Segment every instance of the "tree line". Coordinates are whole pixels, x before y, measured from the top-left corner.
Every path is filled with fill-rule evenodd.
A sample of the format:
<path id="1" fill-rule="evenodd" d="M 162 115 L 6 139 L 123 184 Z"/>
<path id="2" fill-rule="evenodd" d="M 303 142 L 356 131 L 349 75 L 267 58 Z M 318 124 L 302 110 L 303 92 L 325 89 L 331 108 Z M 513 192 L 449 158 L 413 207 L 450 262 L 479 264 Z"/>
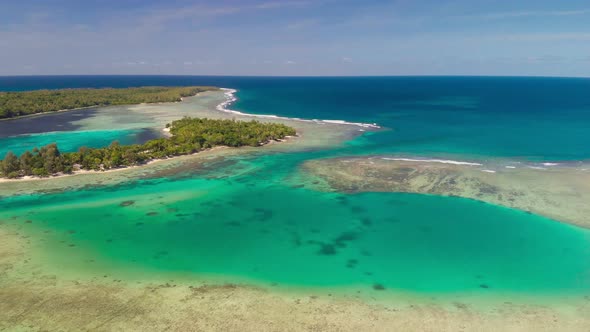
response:
<path id="1" fill-rule="evenodd" d="M 42 90 L 18 92 L 0 92 L 0 118 L 11 118 L 26 115 L 94 106 L 123 105 L 146 103 L 171 102 L 180 101 L 182 97 L 193 96 L 200 92 L 218 89 L 211 87 L 143 87 L 115 89 L 116 88 L 84 89 Z"/>
<path id="2" fill-rule="evenodd" d="M 283 124 L 267 123 L 252 121 L 221 120 L 192 118 L 185 117 L 166 126 L 170 129 L 171 137 L 150 140 L 143 144 L 121 146 L 116 140 L 107 147 L 101 148 L 93 148 L 81 147 L 77 152 L 61 153 L 55 143 L 28 151 L 18 156 L 11 152 L 7 153 L 5 157 L 0 163 L 0 176 L 8 178 L 17 178 L 25 176 L 36 176 L 43 177 L 61 173 L 71 173 L 77 170 L 102 170 L 139 165 L 151 160 L 196 153 L 205 149 L 217 146 L 239 147 L 244 146 L 257 146 L 265 144 L 273 140 L 279 140 L 296 134 L 296 130 Z"/>

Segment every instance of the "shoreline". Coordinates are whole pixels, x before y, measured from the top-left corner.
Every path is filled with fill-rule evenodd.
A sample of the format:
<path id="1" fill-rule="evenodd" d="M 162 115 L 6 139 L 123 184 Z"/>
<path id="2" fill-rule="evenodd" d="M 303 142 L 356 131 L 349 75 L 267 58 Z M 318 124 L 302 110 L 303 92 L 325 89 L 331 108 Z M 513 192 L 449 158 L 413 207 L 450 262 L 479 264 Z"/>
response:
<path id="1" fill-rule="evenodd" d="M 488 310 L 480 309 L 469 300 L 458 297 L 444 306 L 436 299 L 415 300 L 396 293 L 391 294 L 398 303 L 392 304 L 340 295 L 312 290 L 299 293 L 287 294 L 273 284 L 263 288 L 241 283 L 204 284 L 172 278 L 165 274 L 151 273 L 145 276 L 146 281 L 136 282 L 102 270 L 93 281 L 76 276 L 68 278 L 64 271 L 44 270 L 40 260 L 30 259 L 32 250 L 39 250 L 42 241 L 25 232 L 26 227 L 36 227 L 37 219 L 30 224 L 26 221 L 17 224 L 15 229 L 0 229 L 0 246 L 4 255 L 0 255 L 0 275 L 6 276 L 0 282 L 0 328 L 19 328 L 110 330 L 138 329 L 151 330 L 286 330 L 430 330 L 452 331 L 467 330 L 494 331 L 498 330 L 521 331 L 584 330 L 590 325 L 589 302 L 571 304 L 562 312 L 561 303 L 537 304 L 522 303 L 517 296 L 508 297 L 509 302 L 499 303 Z M 88 171 L 79 175 L 96 175 L 95 179 L 101 179 L 100 175 L 133 169 L 146 169 L 148 165 L 186 159 L 192 156 L 207 158 L 207 151 L 214 157 L 222 154 L 214 149 L 240 154 L 247 153 L 257 148 L 231 149 L 223 146 L 189 155 L 154 160 L 142 165 L 103 171 Z M 450 160 L 440 160 L 429 164 L 442 166 L 471 168 Z M 287 145 L 271 141 L 266 146 L 282 149 Z M 312 135 L 323 123 L 307 127 Z M 79 245 L 69 251 L 76 253 L 82 251 L 84 246 Z M 52 180 L 70 176 L 66 175 L 52 178 L 40 178 L 35 180 Z M 306 139 L 292 140 L 300 143 Z M 155 195 L 162 193 L 151 189 Z"/>
<path id="2" fill-rule="evenodd" d="M 12 179 L 6 178 L 0 178 L 0 184 L 5 183 L 27 182 L 45 180 L 55 180 L 73 176 L 80 176 L 92 174 L 105 174 L 132 169 L 142 168 L 146 166 L 153 165 L 165 161 L 172 161 L 179 158 L 195 156 L 204 153 L 215 153 L 222 150 L 239 150 L 241 147 L 216 146 L 211 148 L 205 149 L 191 154 L 175 156 L 174 157 L 153 159 L 139 165 L 115 168 L 104 170 L 88 170 L 80 169 L 69 174 L 61 173 L 45 177 L 33 176 L 26 176 L 19 178 Z M 289 140 L 297 138 L 299 136 L 286 136 L 285 138 L 280 140 L 267 142 L 258 146 L 257 148 L 268 146 L 289 141 Z M 169 128 L 165 128 L 164 131 Z M 246 146 L 241 148 L 247 148 Z"/>
<path id="3" fill-rule="evenodd" d="M 224 146 L 218 146 L 200 151 L 191 154 L 178 156 L 167 158 L 152 159 L 142 164 L 138 165 L 108 169 L 109 170 L 85 170 L 81 169 L 68 174 L 63 173 L 49 176 L 47 177 L 31 176 L 27 176 L 20 178 L 12 179 L 4 178 L 0 178 L 0 183 L 7 183 L 36 181 L 45 180 L 54 180 L 74 176 L 81 176 L 91 174 L 105 174 L 143 167 L 165 161 L 169 161 L 181 157 L 188 157 L 197 155 L 201 153 L 210 152 L 214 152 L 225 149 L 231 149 L 230 147 Z M 270 144 L 270 142 L 263 145 L 263 146 Z"/>
<path id="4" fill-rule="evenodd" d="M 79 110 L 83 110 L 95 108 L 99 108 L 115 106 L 121 107 L 143 105 L 154 105 L 172 103 L 177 103 L 182 102 L 185 97 L 180 97 L 180 101 L 168 102 L 141 103 L 133 104 L 107 105 L 94 105 L 83 107 L 67 109 L 63 109 L 54 111 L 42 112 L 31 114 L 21 115 L 16 117 L 4 118 L 0 118 L 0 121 L 6 121 L 17 120 L 52 114 L 56 114 L 73 111 Z M 194 95 L 186 97 L 194 97 L 204 92 L 211 91 L 217 91 L 222 89 L 217 87 L 211 87 L 215 89 L 203 91 L 198 92 Z M 28 92 L 26 91 L 18 91 L 21 92 Z M 125 89 L 130 89 L 128 88 L 122 88 Z M 35 91 L 34 89 L 30 91 Z"/>
<path id="5" fill-rule="evenodd" d="M 382 129 L 375 124 L 353 123 L 340 120 L 311 120 L 296 118 L 281 117 L 273 115 L 262 115 L 243 113 L 225 108 L 238 100 L 234 95 L 238 90 L 224 88 L 219 88 L 211 91 L 224 91 L 225 100 L 217 105 L 214 109 L 220 112 L 234 114 L 251 118 L 258 118 L 293 121 L 306 123 L 339 125 L 352 126 L 359 126 L 363 128 L 376 129 Z M 122 167 L 114 169 L 102 170 L 97 171 L 91 170 L 79 170 L 69 174 L 58 174 L 46 177 L 28 176 L 12 179 L 4 178 L 0 178 L 0 183 L 23 182 L 45 180 L 54 180 L 76 175 L 97 174 L 105 174 L 132 168 L 144 167 L 157 162 L 167 160 L 171 160 L 183 156 L 176 156 L 174 157 L 151 160 L 143 164 L 127 167 Z M 46 115 L 83 109 L 89 109 L 95 106 L 90 106 L 84 108 L 63 110 L 52 112 L 34 114 L 23 116 L 26 117 L 42 116 Z M 184 97 L 181 102 L 151 103 L 144 103 L 129 105 L 126 106 L 149 106 L 161 104 L 175 104 L 185 102 Z M 162 128 L 161 131 L 164 137 L 170 137 L 170 128 Z M 300 137 L 299 131 L 295 137 L 287 137 L 279 142 L 283 142 L 291 138 Z M 17 118 L 3 119 L 4 120 L 16 120 L 24 118 L 22 116 Z M 260 147 L 268 145 L 274 142 L 268 142 L 261 145 Z M 205 91 L 189 97 L 196 97 L 200 94 L 207 92 Z M 203 150 L 190 155 L 194 155 L 208 150 Z M 110 106 L 98 106 L 101 108 Z M 222 146 L 213 148 L 213 149 L 220 148 Z"/>
<path id="6" fill-rule="evenodd" d="M 8 121 L 19 120 L 23 119 L 30 118 L 52 114 L 56 114 L 73 111 L 80 110 L 102 107 L 110 107 L 108 106 L 92 105 L 94 106 L 80 107 L 81 108 L 64 109 L 55 111 L 47 112 L 43 112 L 25 115 L 14 117 L 8 118 L 4 118 L 0 119 L 0 121 Z M 112 105 L 115 106 L 127 106 L 125 105 Z M 131 104 L 134 105 L 138 105 L 136 104 Z"/>
<path id="7" fill-rule="evenodd" d="M 228 113 L 245 116 L 262 118 L 287 120 L 294 121 L 308 122 L 320 124 L 324 123 L 335 124 L 358 126 L 363 128 L 378 129 L 383 129 L 375 123 L 372 124 L 356 122 L 349 122 L 342 120 L 333 120 L 311 119 L 306 119 L 295 117 L 289 117 L 279 116 L 270 114 L 259 114 L 245 113 L 234 110 L 226 108 L 238 100 L 235 96 L 238 90 L 225 88 L 220 88 L 221 91 L 224 91 L 224 95 L 226 96 L 227 100 L 216 107 L 217 110 Z"/>

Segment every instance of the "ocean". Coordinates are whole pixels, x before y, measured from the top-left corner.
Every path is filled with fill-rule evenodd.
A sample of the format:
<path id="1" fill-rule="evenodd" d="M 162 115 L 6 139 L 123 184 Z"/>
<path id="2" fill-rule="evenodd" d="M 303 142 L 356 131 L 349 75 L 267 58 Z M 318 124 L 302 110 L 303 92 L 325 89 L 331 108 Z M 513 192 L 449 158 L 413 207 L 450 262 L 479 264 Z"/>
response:
<path id="1" fill-rule="evenodd" d="M 1 197 L 0 219 L 38 240 L 54 273 L 133 279 L 152 275 L 181 273 L 219 282 L 244 282 L 271 287 L 324 289 L 328 292 L 342 290 L 369 296 L 401 292 L 447 297 L 468 294 L 483 298 L 524 296 L 581 297 L 590 295 L 590 231 L 539 216 L 464 198 L 395 193 L 350 193 L 317 191 L 298 184 L 299 166 L 307 160 L 344 156 L 373 155 L 493 163 L 575 163 L 589 159 L 590 151 L 586 136 L 590 129 L 590 80 L 558 78 L 447 77 L 285 78 L 140 76 L 0 77 L 0 90 L 24 90 L 44 88 L 119 87 L 146 85 L 212 85 L 236 89 L 237 102 L 227 106 L 239 112 L 303 118 L 375 123 L 385 130 L 369 132 L 331 149 L 239 155 L 213 162 L 204 169 L 187 170 L 181 174 L 70 191 Z M 75 150 L 77 145 L 100 145 L 92 131 L 67 126 L 50 134 L 64 140 L 66 149 Z M 28 135 L 0 135 L 1 150 L 9 140 L 14 147 L 27 140 Z M 108 136 L 108 140 L 140 135 L 122 128 L 120 133 Z"/>
<path id="2" fill-rule="evenodd" d="M 45 88 L 108 87 L 125 87 L 147 85 L 209 85 L 237 89 L 238 101 L 231 108 L 247 113 L 268 114 L 293 117 L 343 120 L 357 122 L 375 123 L 392 130 L 365 137 L 360 153 L 418 155 L 431 157 L 452 156 L 475 159 L 500 158 L 534 161 L 568 161 L 585 160 L 590 157 L 590 147 L 587 143 L 587 134 L 590 130 L 590 79 L 580 78 L 476 77 L 358 77 L 324 78 L 161 76 L 47 76 L 43 77 L 0 77 L 0 91 L 15 91 Z"/>

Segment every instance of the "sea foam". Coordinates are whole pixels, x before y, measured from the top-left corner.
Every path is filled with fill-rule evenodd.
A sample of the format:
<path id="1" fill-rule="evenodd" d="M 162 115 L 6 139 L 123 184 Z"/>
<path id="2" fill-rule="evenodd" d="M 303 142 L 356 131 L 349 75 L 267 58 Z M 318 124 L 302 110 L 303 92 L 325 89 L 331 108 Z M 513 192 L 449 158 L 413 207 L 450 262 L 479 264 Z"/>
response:
<path id="1" fill-rule="evenodd" d="M 383 157 L 382 160 L 401 161 L 421 162 L 432 163 L 438 163 L 451 164 L 458 165 L 477 166 L 483 166 L 480 163 L 466 162 L 452 160 L 434 159 L 421 159 L 399 158 L 395 158 Z"/>
<path id="2" fill-rule="evenodd" d="M 227 108 L 232 104 L 237 101 L 235 94 L 238 91 L 234 89 L 221 88 L 222 92 L 223 90 L 226 100 L 218 105 L 217 105 L 216 109 L 220 111 L 234 114 L 239 115 L 255 117 L 264 118 L 281 119 L 297 121 L 329 124 L 346 125 L 358 126 L 364 128 L 368 128 L 377 129 L 382 128 L 375 123 L 372 124 L 356 122 L 349 122 L 342 120 L 333 120 L 307 119 L 284 117 L 279 116 L 275 115 L 253 114 L 245 113 Z"/>

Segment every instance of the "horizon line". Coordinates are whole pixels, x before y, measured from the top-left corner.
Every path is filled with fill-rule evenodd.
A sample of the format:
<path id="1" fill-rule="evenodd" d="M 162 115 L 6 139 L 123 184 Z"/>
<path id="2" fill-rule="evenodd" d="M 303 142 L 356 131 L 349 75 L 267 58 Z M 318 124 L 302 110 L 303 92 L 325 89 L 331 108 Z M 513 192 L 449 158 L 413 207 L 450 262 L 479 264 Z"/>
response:
<path id="1" fill-rule="evenodd" d="M 568 78 L 589 79 L 590 76 L 571 76 L 549 75 L 490 75 L 476 74 L 472 75 L 466 74 L 452 74 L 446 75 L 426 74 L 404 75 L 223 75 L 209 74 L 205 75 L 191 74 L 18 74 L 14 75 L 0 75 L 0 78 L 42 77 L 95 77 L 99 76 L 106 77 L 206 77 L 249 78 L 381 78 L 390 77 L 409 78 L 432 77 L 454 77 L 459 78 L 463 77 L 482 78 L 490 77 L 505 78 Z"/>

